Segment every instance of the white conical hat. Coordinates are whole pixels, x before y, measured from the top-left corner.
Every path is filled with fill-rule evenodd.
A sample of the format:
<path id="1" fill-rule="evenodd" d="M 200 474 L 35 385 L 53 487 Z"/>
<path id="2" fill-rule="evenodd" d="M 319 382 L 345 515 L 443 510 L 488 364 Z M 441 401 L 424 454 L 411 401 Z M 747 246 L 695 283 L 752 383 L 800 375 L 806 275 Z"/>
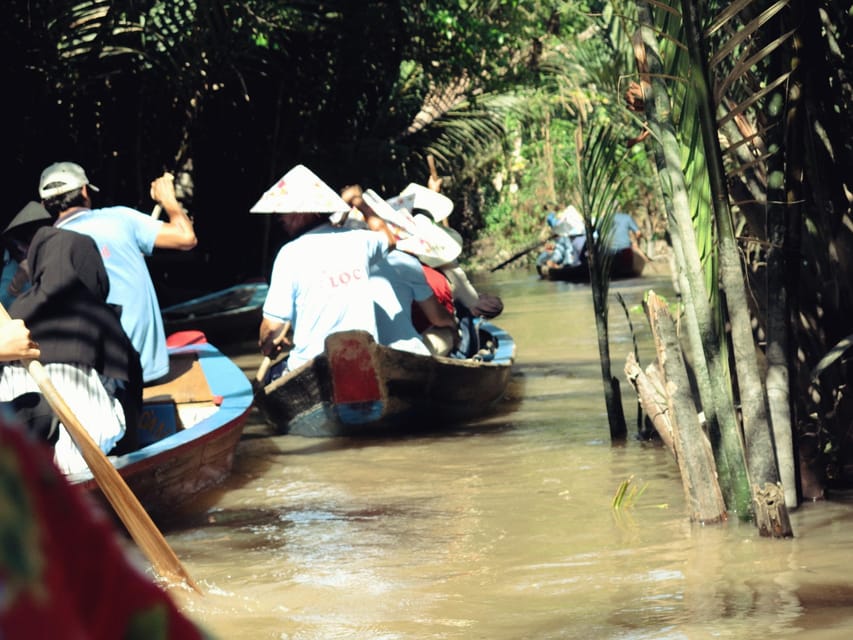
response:
<path id="1" fill-rule="evenodd" d="M 398 238 L 403 236 L 417 233 L 417 228 L 416 223 L 410 211 L 404 207 L 398 209 L 393 206 L 383 199 L 371 189 L 366 189 L 362 195 L 364 202 L 380 217 L 385 221 L 392 224 L 394 228 L 392 230 Z M 399 231 L 405 232 L 402 235 Z"/>
<path id="2" fill-rule="evenodd" d="M 350 207 L 336 192 L 304 165 L 296 165 L 267 190 L 254 206 L 250 209 L 250 213 L 274 213 L 278 214 L 297 213 L 344 213 L 349 211 Z"/>
<path id="3" fill-rule="evenodd" d="M 414 200 L 413 207 L 416 209 L 423 209 L 429 212 L 436 222 L 440 222 L 447 218 L 452 211 L 454 206 L 452 200 L 446 196 L 430 189 L 428 187 L 414 183 L 410 183 L 400 194 L 400 196 L 414 195 Z"/>
<path id="4" fill-rule="evenodd" d="M 413 193 L 405 195 L 401 194 L 386 200 L 387 203 L 396 210 L 405 210 L 411 216 L 414 208 L 415 197 Z"/>
<path id="5" fill-rule="evenodd" d="M 456 260 L 462 251 L 462 246 L 442 227 L 423 214 L 415 214 L 414 219 L 417 228 L 416 233 L 407 238 L 403 238 L 397 242 L 396 248 L 416 256 L 425 264 L 432 267 L 438 267 Z"/>

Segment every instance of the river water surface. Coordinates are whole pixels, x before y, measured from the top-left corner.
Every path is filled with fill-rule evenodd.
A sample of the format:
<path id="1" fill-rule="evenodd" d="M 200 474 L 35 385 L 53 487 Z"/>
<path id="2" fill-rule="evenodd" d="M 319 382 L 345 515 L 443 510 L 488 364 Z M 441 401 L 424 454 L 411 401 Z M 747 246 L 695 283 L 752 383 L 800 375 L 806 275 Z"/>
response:
<path id="1" fill-rule="evenodd" d="M 789 540 L 762 539 L 749 524 L 698 525 L 688 522 L 677 464 L 666 448 L 631 437 L 624 446 L 611 446 L 604 403 L 591 297 L 588 286 L 540 281 L 530 272 L 506 272 L 478 284 L 482 290 L 501 295 L 506 309 L 496 321 L 517 340 L 517 359 L 508 395 L 494 415 L 481 421 L 411 438 L 384 440 L 315 439 L 274 435 L 254 412 L 250 418 L 229 481 L 165 530 L 169 542 L 206 595 L 175 594 L 183 611 L 219 639 L 298 640 L 531 639 L 686 639 L 782 637 L 825 639 L 853 638 L 853 502 L 840 500 L 805 505 L 791 513 L 795 537 Z M 650 278 L 612 283 L 610 317 L 613 372 L 621 381 L 630 435 L 636 433 L 637 400 L 622 371 L 625 354 L 633 347 L 629 325 L 615 294 L 620 292 L 629 308 L 638 305 L 646 288 L 669 295 L 669 278 Z M 643 367 L 654 353 L 641 313 L 631 315 Z M 251 343 L 226 349 L 250 376 L 260 362 Z M 611 507 L 613 496 L 623 481 L 642 492 L 619 511 Z"/>

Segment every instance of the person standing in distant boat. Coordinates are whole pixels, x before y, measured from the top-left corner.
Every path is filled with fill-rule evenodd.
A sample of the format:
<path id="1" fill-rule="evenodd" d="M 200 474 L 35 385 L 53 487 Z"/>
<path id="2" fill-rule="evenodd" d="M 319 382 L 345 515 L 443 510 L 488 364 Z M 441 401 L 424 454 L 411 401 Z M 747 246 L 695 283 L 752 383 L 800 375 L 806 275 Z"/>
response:
<path id="1" fill-rule="evenodd" d="M 615 254 L 622 250 L 637 247 L 641 232 L 636 222 L 629 214 L 622 212 L 617 212 L 613 214 L 610 231 L 610 236 L 609 248 L 610 252 Z"/>
<path id="2" fill-rule="evenodd" d="M 609 252 L 611 256 L 611 273 L 615 276 L 631 276 L 634 272 L 634 253 L 639 250 L 638 241 L 641 235 L 639 227 L 635 221 L 629 214 L 622 212 L 617 212 L 613 214 L 609 231 Z"/>
<path id="3" fill-rule="evenodd" d="M 156 292 L 144 258 L 152 253 L 154 248 L 188 250 L 196 247 L 197 241 L 192 222 L 176 198 L 173 175 L 167 173 L 151 182 L 150 195 L 162 207 L 168 218 L 167 222 L 128 207 L 120 206 L 92 209 L 91 193 L 99 190 L 89 182 L 83 167 L 72 162 L 58 162 L 47 167 L 41 174 L 39 194 L 45 207 L 51 215 L 56 217 L 55 227 L 88 235 L 94 240 L 103 260 L 110 282 L 108 303 L 121 307 L 121 324 L 140 356 L 144 382 L 149 383 L 168 374 L 169 360 L 164 327 Z"/>

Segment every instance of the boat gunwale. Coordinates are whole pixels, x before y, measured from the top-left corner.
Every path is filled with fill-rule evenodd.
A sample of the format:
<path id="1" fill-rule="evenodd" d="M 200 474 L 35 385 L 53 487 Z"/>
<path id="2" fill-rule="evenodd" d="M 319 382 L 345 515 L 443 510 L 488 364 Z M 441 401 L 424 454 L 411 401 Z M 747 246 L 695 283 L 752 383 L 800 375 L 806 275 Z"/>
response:
<path id="1" fill-rule="evenodd" d="M 186 428 L 137 450 L 118 456 L 109 456 L 110 460 L 120 473 L 125 469 L 132 468 L 135 473 L 157 466 L 163 459 L 178 456 L 185 448 L 201 446 L 206 440 L 217 440 L 225 437 L 232 431 L 242 427 L 253 405 L 253 395 L 250 382 L 241 369 L 223 353 L 213 345 L 208 343 L 200 343 L 170 349 L 170 354 L 199 353 L 199 361 L 214 394 L 223 398 L 218 410 L 191 427 Z M 235 385 L 229 381 L 227 389 L 218 388 L 216 382 L 210 374 L 216 372 L 207 370 L 220 364 L 226 367 L 231 367 L 245 377 L 245 386 L 241 384 Z M 95 481 L 90 471 L 67 475 L 70 481 L 88 486 Z"/>

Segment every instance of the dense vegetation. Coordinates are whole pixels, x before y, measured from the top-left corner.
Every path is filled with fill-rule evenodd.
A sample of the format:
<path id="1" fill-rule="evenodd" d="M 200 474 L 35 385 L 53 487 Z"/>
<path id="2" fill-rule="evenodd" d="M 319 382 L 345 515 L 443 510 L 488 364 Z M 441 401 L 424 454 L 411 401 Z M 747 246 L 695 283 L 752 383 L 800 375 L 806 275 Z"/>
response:
<path id="1" fill-rule="evenodd" d="M 736 447 L 766 452 L 770 461 L 746 460 L 752 476 L 774 466 L 780 433 L 793 433 L 800 498 L 820 497 L 825 488 L 849 483 L 851 404 L 846 392 L 852 311 L 850 193 L 845 173 L 851 164 L 851 49 L 848 8 L 830 0 L 641 3 L 516 0 L 137 1 L 9 0 L 2 29 L 7 78 L 4 173 L 10 197 L 7 219 L 36 194 L 37 174 L 50 162 L 67 158 L 82 163 L 101 190 L 100 200 L 149 207 L 148 184 L 164 168 L 180 175 L 185 205 L 194 214 L 201 247 L 189 256 L 162 256 L 153 263 L 164 298 L 266 275 L 272 250 L 281 241 L 267 216 L 251 216 L 247 209 L 268 186 L 295 163 L 305 163 L 335 187 L 358 181 L 390 196 L 411 181 L 426 182 L 428 153 L 436 158 L 447 192 L 458 203 L 451 222 L 469 240 L 489 238 L 496 263 L 541 233 L 543 205 L 584 204 L 585 215 L 602 219 L 616 204 L 585 192 L 578 167 L 606 173 L 621 185 L 617 200 L 643 222 L 647 236 L 674 238 L 683 293 L 689 358 L 695 368 L 708 359 L 732 384 L 701 399 L 707 413 L 718 404 L 723 430 L 709 429 L 716 455 L 724 457 L 726 412 L 751 426 L 734 435 Z M 748 352 L 735 330 L 743 324 L 731 302 L 738 295 L 748 313 Z M 769 444 L 751 424 L 768 420 L 745 410 L 763 406 L 773 427 Z M 744 360 L 756 361 L 758 377 L 735 366 Z"/>

